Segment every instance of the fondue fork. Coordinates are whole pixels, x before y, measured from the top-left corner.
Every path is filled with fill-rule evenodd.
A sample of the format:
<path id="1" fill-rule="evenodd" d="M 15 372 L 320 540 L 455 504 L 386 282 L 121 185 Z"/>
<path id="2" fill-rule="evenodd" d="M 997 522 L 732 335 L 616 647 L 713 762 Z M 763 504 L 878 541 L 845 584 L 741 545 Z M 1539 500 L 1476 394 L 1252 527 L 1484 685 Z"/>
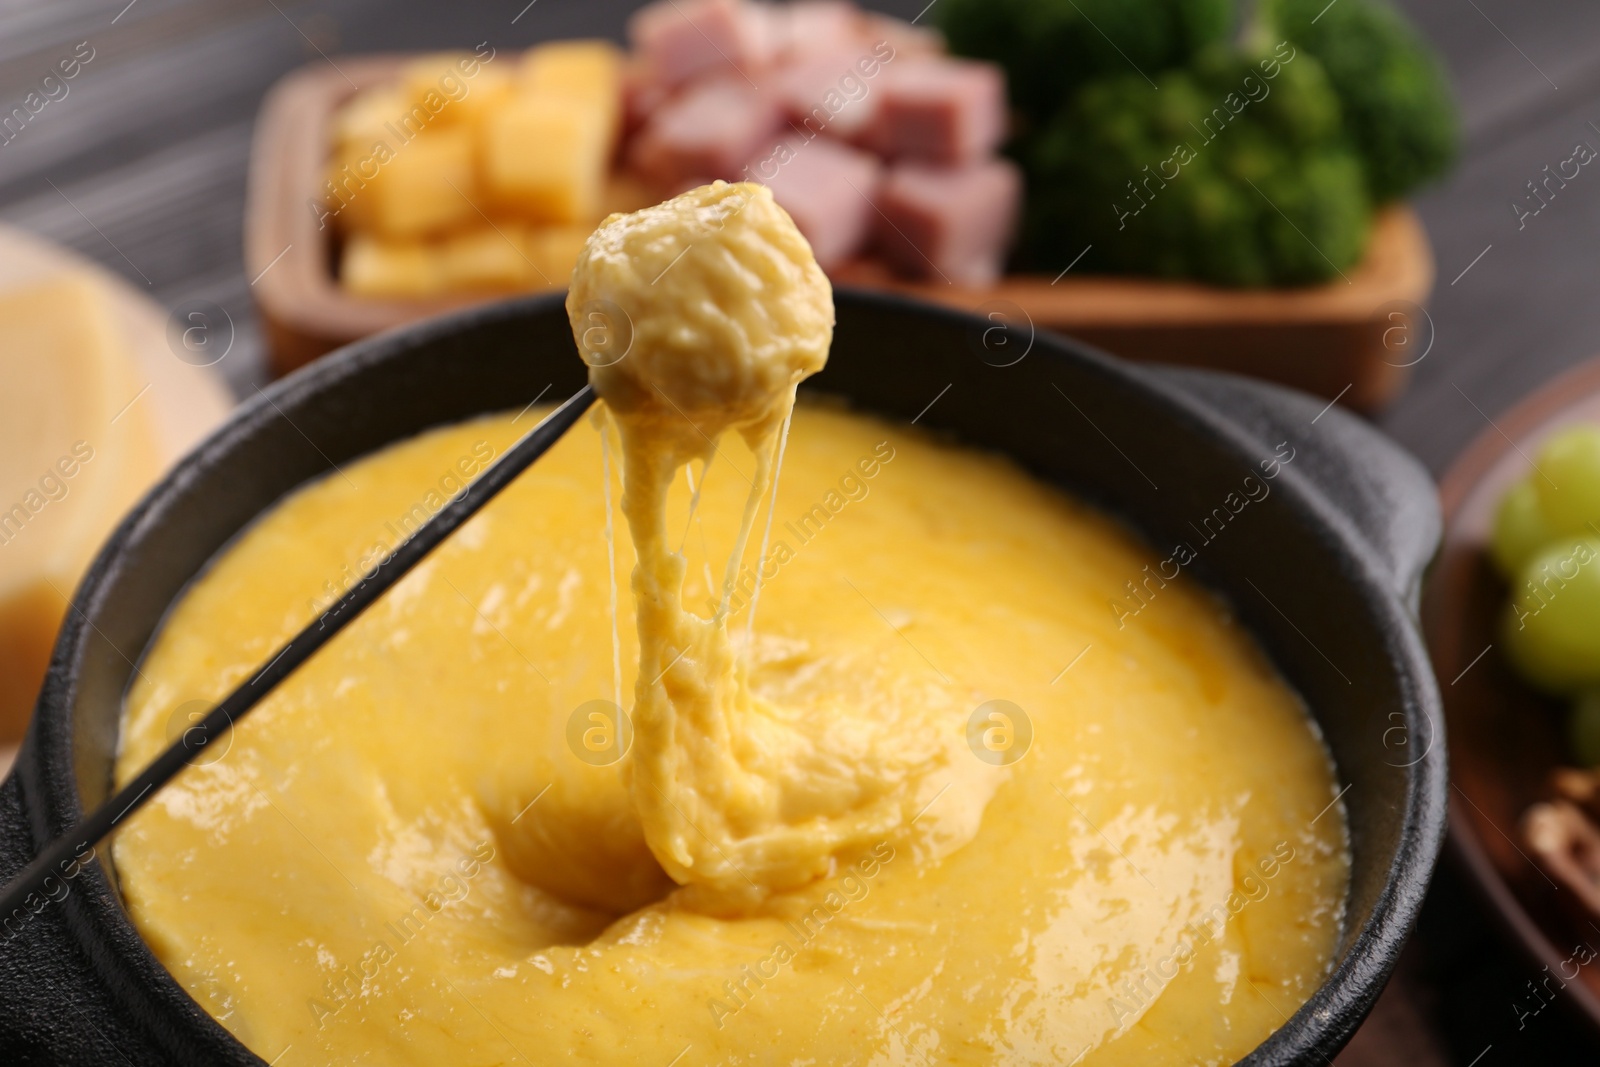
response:
<path id="1" fill-rule="evenodd" d="M 126 817 L 137 810 L 202 751 L 206 743 L 231 728 L 279 684 L 387 591 L 554 445 L 597 399 L 592 386 L 585 385 L 517 442 L 333 604 L 282 647 L 249 680 L 240 685 L 120 789 L 68 831 L 49 843 L 0 894 L 0 916 L 7 916 L 29 905 L 29 898 L 43 894 L 46 881 L 54 874 L 67 872 Z M 198 744 L 191 743 L 190 734 L 198 732 L 202 739 Z"/>

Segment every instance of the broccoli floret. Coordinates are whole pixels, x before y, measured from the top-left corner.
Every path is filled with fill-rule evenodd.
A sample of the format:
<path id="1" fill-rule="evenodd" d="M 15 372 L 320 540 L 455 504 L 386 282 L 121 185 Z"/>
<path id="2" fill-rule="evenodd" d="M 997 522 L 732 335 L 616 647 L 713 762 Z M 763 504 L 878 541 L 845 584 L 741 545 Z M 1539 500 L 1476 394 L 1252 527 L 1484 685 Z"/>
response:
<path id="1" fill-rule="evenodd" d="M 943 0 L 937 10 L 954 53 L 995 61 L 1007 68 L 1012 102 L 1028 125 L 1039 126 L 1051 119 L 1077 88 L 1100 77 L 1140 71 L 1153 78 L 1167 68 L 1183 64 L 1203 46 L 1224 39 L 1236 26 L 1235 0 Z"/>
<path id="2" fill-rule="evenodd" d="M 1220 45 L 1201 54 L 1190 67 L 1161 74 L 1158 92 L 1136 74 L 1091 83 L 1023 152 L 1031 181 L 1023 264 L 1039 269 L 1056 270 L 1092 244 L 1082 263 L 1087 269 L 1193 278 L 1240 287 L 1323 282 L 1356 263 L 1364 250 L 1371 218 L 1361 162 L 1344 135 L 1338 99 L 1316 59 L 1285 45 L 1275 54 L 1240 54 Z"/>
<path id="3" fill-rule="evenodd" d="M 1267 22 L 1322 64 L 1341 101 L 1347 127 L 1365 162 L 1370 194 L 1379 203 L 1399 198 L 1446 171 L 1456 156 L 1458 141 L 1456 112 L 1448 82 L 1433 51 L 1400 13 L 1380 0 L 1273 0 L 1266 10 Z"/>

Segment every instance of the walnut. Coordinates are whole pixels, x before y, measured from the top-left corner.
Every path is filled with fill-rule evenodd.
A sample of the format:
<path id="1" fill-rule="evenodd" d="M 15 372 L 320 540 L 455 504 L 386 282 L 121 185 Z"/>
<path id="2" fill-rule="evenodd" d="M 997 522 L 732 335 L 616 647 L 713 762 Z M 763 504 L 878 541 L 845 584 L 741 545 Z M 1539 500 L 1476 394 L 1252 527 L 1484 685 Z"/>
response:
<path id="1" fill-rule="evenodd" d="M 1600 916 L 1600 828 L 1576 803 L 1560 798 L 1548 802 L 1538 803 L 1529 808 L 1522 820 L 1522 836 L 1538 864 L 1553 881 L 1574 893 L 1592 915 Z"/>

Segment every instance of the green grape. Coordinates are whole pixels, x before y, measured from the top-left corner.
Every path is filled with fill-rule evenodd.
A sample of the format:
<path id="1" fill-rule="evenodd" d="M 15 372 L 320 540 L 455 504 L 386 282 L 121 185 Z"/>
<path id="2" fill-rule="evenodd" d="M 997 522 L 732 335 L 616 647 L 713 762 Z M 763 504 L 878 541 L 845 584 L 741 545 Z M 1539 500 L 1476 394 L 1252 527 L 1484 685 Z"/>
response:
<path id="1" fill-rule="evenodd" d="M 1502 497 L 1494 519 L 1490 545 L 1491 557 L 1503 576 L 1510 580 L 1515 579 L 1524 564 L 1555 538 L 1543 514 L 1538 491 L 1530 478 L 1518 482 Z"/>
<path id="2" fill-rule="evenodd" d="M 1589 534 L 1600 536 L 1600 426 L 1576 425 L 1560 431 L 1547 440 L 1539 452 L 1534 479 L 1543 514 L 1556 535 Z"/>
<path id="3" fill-rule="evenodd" d="M 1588 768 L 1600 767 L 1600 689 L 1589 689 L 1580 694 L 1574 704 L 1568 723 L 1568 738 L 1571 755 L 1579 765 Z"/>
<path id="4" fill-rule="evenodd" d="M 1600 686 L 1600 537 L 1558 541 L 1535 555 L 1520 571 L 1502 622 L 1502 638 L 1512 664 L 1527 681 L 1539 688 L 1558 693 L 1571 693 L 1588 686 Z"/>

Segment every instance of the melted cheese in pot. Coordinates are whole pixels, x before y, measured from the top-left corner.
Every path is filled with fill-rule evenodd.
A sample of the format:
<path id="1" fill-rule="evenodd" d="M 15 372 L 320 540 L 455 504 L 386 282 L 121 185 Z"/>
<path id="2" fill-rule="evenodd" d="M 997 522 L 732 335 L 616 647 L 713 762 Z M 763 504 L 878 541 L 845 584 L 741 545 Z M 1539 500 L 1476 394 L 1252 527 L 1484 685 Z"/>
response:
<path id="1" fill-rule="evenodd" d="M 615 547 L 633 582 L 619 592 L 628 714 L 617 710 L 601 430 L 579 427 L 126 824 L 113 849 L 130 915 L 164 963 L 205 1007 L 264 1058 L 294 1064 L 1230 1063 L 1261 1042 L 1321 984 L 1339 937 L 1349 860 L 1329 759 L 1306 713 L 1222 607 L 1185 577 L 1166 584 L 1134 618 L 1106 607 L 1154 556 L 1116 526 L 1001 461 L 938 442 L 913 429 L 818 407 L 794 411 L 765 552 L 754 537 L 798 379 L 822 366 L 832 319 L 826 283 L 764 190 L 721 185 L 601 228 L 575 278 L 570 308 L 579 330 L 596 310 L 630 319 L 629 355 L 593 370 L 620 442 L 626 536 Z M 130 692 L 118 776 L 128 777 L 532 424 L 533 413 L 480 419 L 392 446 L 290 496 L 231 545 L 175 606 Z"/>

